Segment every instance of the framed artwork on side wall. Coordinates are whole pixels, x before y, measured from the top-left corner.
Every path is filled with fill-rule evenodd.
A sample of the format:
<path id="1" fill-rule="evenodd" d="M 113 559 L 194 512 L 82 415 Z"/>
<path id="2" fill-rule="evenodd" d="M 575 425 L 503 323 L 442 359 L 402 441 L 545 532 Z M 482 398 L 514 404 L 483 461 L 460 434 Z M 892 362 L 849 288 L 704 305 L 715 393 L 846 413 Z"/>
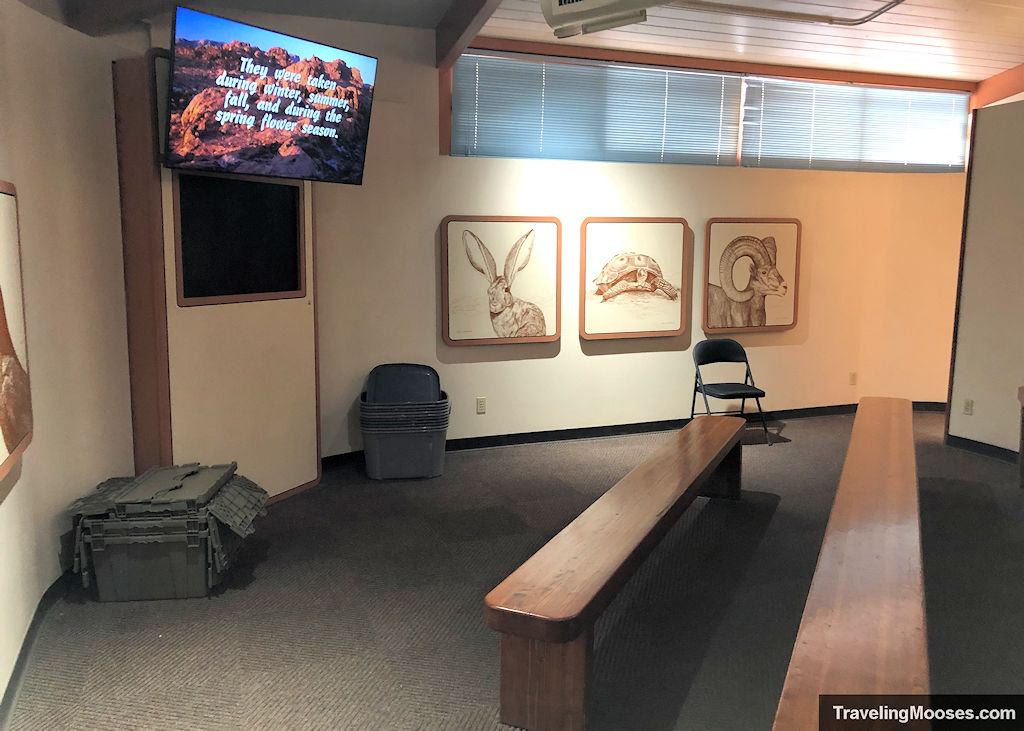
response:
<path id="1" fill-rule="evenodd" d="M 581 229 L 580 336 L 585 339 L 602 339 L 674 336 L 684 332 L 688 319 L 688 305 L 691 290 L 684 278 L 687 271 L 686 246 L 687 222 L 681 218 L 594 218 L 584 219 Z"/>
<path id="2" fill-rule="evenodd" d="M 16 191 L 12 184 L 0 180 L 0 438 L 0 479 L 5 478 L 31 440 L 33 426 L 28 371 L 28 363 L 21 266 Z M 0 501 L 4 496 L 4 490 L 0 485 Z"/>
<path id="3" fill-rule="evenodd" d="M 452 346 L 518 343 L 556 342 L 560 338 L 561 222 L 555 217 L 472 216 L 447 216 L 441 223 L 442 333 L 444 342 Z"/>
<path id="4" fill-rule="evenodd" d="M 797 321 L 798 285 L 801 226 L 799 220 L 788 218 L 711 218 L 707 224 L 704 264 L 703 328 L 706 333 L 731 333 L 782 330 L 794 327 Z"/>

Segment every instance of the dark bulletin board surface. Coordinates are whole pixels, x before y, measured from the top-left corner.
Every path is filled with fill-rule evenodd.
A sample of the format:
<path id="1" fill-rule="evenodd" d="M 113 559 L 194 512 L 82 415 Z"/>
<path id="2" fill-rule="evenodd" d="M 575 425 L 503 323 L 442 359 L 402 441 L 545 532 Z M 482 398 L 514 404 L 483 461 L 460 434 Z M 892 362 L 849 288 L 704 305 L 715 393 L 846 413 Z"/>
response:
<path id="1" fill-rule="evenodd" d="M 178 291 L 181 304 L 202 304 L 304 296 L 300 187 L 296 184 L 204 175 L 178 174 L 177 179 L 178 240 Z"/>

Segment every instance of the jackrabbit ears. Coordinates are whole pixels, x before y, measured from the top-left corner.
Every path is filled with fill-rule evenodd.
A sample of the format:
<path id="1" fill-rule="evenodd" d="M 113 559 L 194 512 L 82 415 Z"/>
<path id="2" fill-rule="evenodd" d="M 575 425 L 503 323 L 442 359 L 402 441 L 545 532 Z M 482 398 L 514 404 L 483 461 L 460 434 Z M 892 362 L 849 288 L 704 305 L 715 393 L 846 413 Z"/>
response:
<path id="1" fill-rule="evenodd" d="M 496 265 L 493 257 L 486 246 L 479 237 L 467 229 L 463 233 L 463 242 L 466 253 L 471 265 L 492 282 L 497 279 Z M 534 230 L 531 229 L 516 241 L 507 255 L 503 272 L 507 285 L 511 286 L 516 273 L 525 268 L 529 261 L 532 252 L 535 236 Z M 474 254 L 474 248 L 478 250 L 482 264 Z"/>

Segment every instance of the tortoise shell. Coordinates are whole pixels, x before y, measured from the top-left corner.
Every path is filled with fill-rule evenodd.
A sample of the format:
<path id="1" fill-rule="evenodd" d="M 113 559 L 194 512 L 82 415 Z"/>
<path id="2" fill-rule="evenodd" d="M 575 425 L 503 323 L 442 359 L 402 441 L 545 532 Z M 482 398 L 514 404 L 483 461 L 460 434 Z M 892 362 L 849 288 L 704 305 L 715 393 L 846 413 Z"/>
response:
<path id="1" fill-rule="evenodd" d="M 659 279 L 663 277 L 662 271 L 658 263 L 649 255 L 632 252 L 624 252 L 614 256 L 606 263 L 597 277 L 593 280 L 597 286 L 598 293 L 603 293 L 616 282 L 631 275 L 635 275 L 637 271 L 642 270 L 654 275 L 653 279 Z"/>

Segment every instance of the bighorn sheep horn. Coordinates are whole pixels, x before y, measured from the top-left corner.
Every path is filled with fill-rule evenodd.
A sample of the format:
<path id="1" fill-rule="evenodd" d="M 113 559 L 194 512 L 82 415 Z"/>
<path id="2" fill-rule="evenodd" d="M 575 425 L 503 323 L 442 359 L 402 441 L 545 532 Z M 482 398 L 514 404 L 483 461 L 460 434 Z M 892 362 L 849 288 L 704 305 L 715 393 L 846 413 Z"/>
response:
<path id="1" fill-rule="evenodd" d="M 733 277 L 733 267 L 738 259 L 748 255 L 753 261 L 756 268 L 768 266 L 775 266 L 776 256 L 776 245 L 773 237 L 767 237 L 763 240 L 750 236 L 740 236 L 733 240 L 724 250 L 720 260 L 719 271 L 720 285 L 730 300 L 738 302 L 745 302 L 751 299 L 755 293 L 749 285 L 743 290 L 737 290 Z"/>

